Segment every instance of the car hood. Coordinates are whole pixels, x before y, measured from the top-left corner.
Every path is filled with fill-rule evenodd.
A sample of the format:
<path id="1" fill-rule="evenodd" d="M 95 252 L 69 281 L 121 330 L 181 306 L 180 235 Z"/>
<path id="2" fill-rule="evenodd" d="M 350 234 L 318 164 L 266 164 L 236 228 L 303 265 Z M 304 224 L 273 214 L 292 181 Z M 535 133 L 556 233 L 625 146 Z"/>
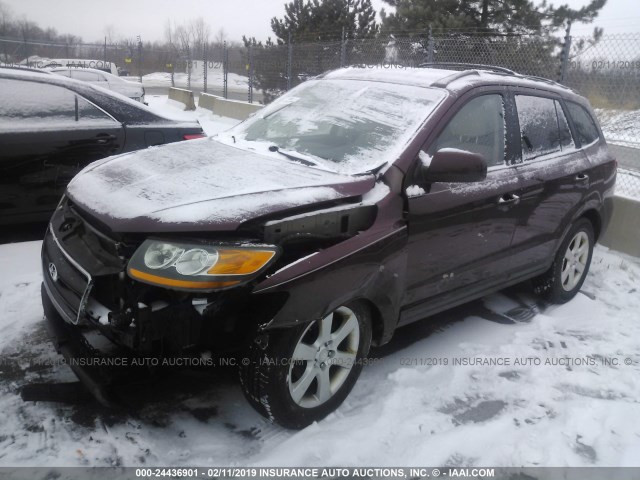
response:
<path id="1" fill-rule="evenodd" d="M 220 143 L 214 137 L 157 147 L 109 158 L 91 164 L 76 176 L 68 186 L 67 195 L 76 205 L 116 232 L 166 232 L 220 230 L 234 230 L 245 221 L 300 207 L 308 207 L 316 203 L 345 199 L 362 195 L 375 185 L 374 175 L 355 176 L 331 172 L 295 163 L 277 154 L 263 154 Z"/>

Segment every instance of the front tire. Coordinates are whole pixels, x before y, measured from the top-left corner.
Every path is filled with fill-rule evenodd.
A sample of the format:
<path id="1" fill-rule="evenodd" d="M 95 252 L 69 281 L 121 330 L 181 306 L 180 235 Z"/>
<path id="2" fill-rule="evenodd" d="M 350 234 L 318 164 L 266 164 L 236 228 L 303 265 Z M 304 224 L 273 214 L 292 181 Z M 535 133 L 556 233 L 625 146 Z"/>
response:
<path id="1" fill-rule="evenodd" d="M 547 272 L 534 280 L 535 291 L 543 296 L 553 303 L 561 304 L 573 299 L 584 283 L 589 270 L 595 241 L 593 227 L 590 221 L 584 218 L 577 221 L 572 227 L 557 252 L 552 266 Z"/>
<path id="2" fill-rule="evenodd" d="M 249 347 L 246 358 L 241 362 L 240 378 L 244 393 L 252 406 L 261 414 L 287 428 L 299 429 L 323 418 L 337 408 L 345 399 L 353 387 L 362 369 L 362 359 L 368 355 L 371 343 L 372 330 L 369 309 L 363 303 L 353 302 L 340 307 L 322 319 L 297 327 L 270 332 L 265 346 L 265 337 L 260 337 Z"/>

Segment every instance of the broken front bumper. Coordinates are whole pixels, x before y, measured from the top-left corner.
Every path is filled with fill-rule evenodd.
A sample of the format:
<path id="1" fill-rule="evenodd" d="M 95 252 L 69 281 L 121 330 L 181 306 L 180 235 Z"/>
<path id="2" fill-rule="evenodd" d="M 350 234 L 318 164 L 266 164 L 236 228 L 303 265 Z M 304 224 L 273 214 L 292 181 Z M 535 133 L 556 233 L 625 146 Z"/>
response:
<path id="1" fill-rule="evenodd" d="M 118 404 L 111 390 L 115 380 L 111 372 L 103 367 L 97 362 L 91 360 L 97 358 L 97 352 L 89 345 L 79 329 L 65 321 L 52 302 L 43 284 L 41 291 L 43 309 L 47 328 L 57 352 L 62 355 L 66 363 L 89 391 L 102 405 L 112 408 Z"/>

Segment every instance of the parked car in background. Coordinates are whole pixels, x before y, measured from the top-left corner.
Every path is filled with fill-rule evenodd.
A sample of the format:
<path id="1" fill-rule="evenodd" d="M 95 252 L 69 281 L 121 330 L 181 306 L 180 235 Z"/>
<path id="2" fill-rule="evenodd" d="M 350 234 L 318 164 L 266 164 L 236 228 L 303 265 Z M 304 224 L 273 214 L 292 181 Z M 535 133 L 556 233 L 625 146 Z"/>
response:
<path id="1" fill-rule="evenodd" d="M 247 399 L 259 412 L 287 427 L 301 428 L 337 409 L 353 387 L 373 345 L 386 344 L 398 327 L 528 279 L 552 302 L 567 302 L 577 294 L 588 272 L 594 244 L 608 227 L 617 170 L 587 99 L 551 81 L 480 67 L 432 68 L 403 70 L 341 69 L 303 83 L 233 129 L 215 137 L 123 155 L 89 167 L 72 181 L 46 232 L 42 253 L 44 310 L 65 358 L 86 357 L 84 333 L 95 330 L 138 357 L 199 356 L 199 352 L 241 351 L 240 380 Z M 105 379 L 99 370 L 74 364 L 72 368 L 104 405 L 115 403 L 113 378 Z"/>
<path id="2" fill-rule="evenodd" d="M 198 122 L 181 122 L 158 116 L 139 103 L 105 89 L 56 75 L 17 69 L 0 69 L 0 224 L 41 221 L 49 218 L 71 178 L 89 163 L 108 156 L 172 142 L 205 136 Z"/>
<path id="3" fill-rule="evenodd" d="M 121 94 L 138 102 L 145 103 L 145 90 L 141 82 L 133 80 L 125 80 L 119 77 L 97 69 L 85 68 L 64 68 L 59 67 L 49 69 L 52 73 L 99 86 Z"/>
<path id="4" fill-rule="evenodd" d="M 36 62 L 37 63 L 30 65 L 39 68 L 54 68 L 59 67 L 74 68 L 91 68 L 106 72 L 116 76 L 120 74 L 117 66 L 115 63 L 102 60 L 90 59 L 57 59 L 41 59 Z"/>

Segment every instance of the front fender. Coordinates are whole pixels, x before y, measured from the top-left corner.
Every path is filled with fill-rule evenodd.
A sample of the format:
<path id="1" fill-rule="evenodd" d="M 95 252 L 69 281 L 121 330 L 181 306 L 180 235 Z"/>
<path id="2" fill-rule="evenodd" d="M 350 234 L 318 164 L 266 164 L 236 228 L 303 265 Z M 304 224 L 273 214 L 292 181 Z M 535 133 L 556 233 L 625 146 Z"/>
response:
<path id="1" fill-rule="evenodd" d="M 273 274 L 255 286 L 252 295 L 257 301 L 262 296 L 277 292 L 285 292 L 287 299 L 277 313 L 270 315 L 270 320 L 259 327 L 263 330 L 291 327 L 322 318 L 341 305 L 354 300 L 365 300 L 372 311 L 373 344 L 384 344 L 390 340 L 397 325 L 401 304 L 405 291 L 408 236 L 406 223 L 404 219 L 404 201 L 400 193 L 404 174 L 392 165 L 377 184 L 363 199 L 364 204 L 376 205 L 377 212 L 373 223 L 370 227 L 347 239 L 288 265 Z"/>
<path id="2" fill-rule="evenodd" d="M 267 330 L 294 326 L 321 318 L 341 305 L 350 301 L 359 299 L 366 300 L 373 309 L 374 343 L 385 344 L 391 337 L 396 326 L 405 285 L 407 238 L 406 226 L 386 226 L 370 229 L 277 272 L 256 286 L 251 294 L 258 300 L 261 295 L 277 292 L 288 292 L 287 300 L 279 311 L 261 329 Z"/>

